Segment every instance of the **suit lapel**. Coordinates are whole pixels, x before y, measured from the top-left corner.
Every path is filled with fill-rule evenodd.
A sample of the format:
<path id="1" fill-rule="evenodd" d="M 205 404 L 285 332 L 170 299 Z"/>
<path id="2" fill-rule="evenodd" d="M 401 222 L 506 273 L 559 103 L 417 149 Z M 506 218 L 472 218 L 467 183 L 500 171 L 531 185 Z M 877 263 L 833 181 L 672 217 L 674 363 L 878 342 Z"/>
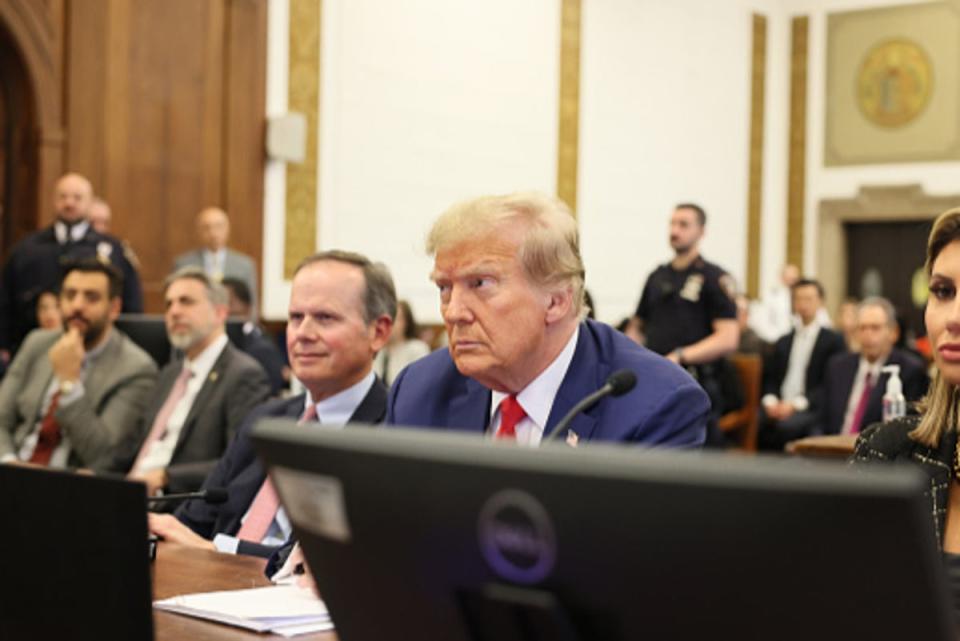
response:
<path id="1" fill-rule="evenodd" d="M 349 423 L 358 423 L 372 425 L 382 422 L 385 416 L 386 412 L 387 390 L 379 378 L 376 378 L 369 391 L 349 419 Z"/>
<path id="2" fill-rule="evenodd" d="M 461 392 L 451 398 L 449 405 L 449 418 L 448 427 L 455 430 L 483 433 L 488 427 L 490 415 L 491 391 L 472 379 L 463 377 Z"/>
<path id="3" fill-rule="evenodd" d="M 97 412 L 100 400 L 106 394 L 108 383 L 112 383 L 110 377 L 115 368 L 108 366 L 97 366 L 97 363 L 103 363 L 114 364 L 120 362 L 120 357 L 117 353 L 120 348 L 120 335 L 117 329 L 113 328 L 102 352 L 98 355 L 95 363 L 89 365 L 84 381 L 84 387 L 92 409 Z"/>
<path id="4" fill-rule="evenodd" d="M 544 439 L 550 434 L 559 422 L 577 402 L 603 385 L 606 372 L 601 370 L 600 363 L 594 342 L 590 335 L 589 325 L 581 322 L 579 335 L 575 352 L 553 403 L 544 432 Z M 574 432 L 577 438 L 589 440 L 596 428 L 597 420 L 595 410 L 588 410 L 577 415 L 570 424 L 570 431 Z"/>
<path id="5" fill-rule="evenodd" d="M 231 344 L 227 343 L 211 369 L 192 403 L 179 434 L 177 443 L 172 456 L 171 461 L 175 458 L 183 445 L 187 440 L 195 425 L 201 412 L 205 409 L 208 401 L 218 388 L 221 380 L 233 357 Z"/>

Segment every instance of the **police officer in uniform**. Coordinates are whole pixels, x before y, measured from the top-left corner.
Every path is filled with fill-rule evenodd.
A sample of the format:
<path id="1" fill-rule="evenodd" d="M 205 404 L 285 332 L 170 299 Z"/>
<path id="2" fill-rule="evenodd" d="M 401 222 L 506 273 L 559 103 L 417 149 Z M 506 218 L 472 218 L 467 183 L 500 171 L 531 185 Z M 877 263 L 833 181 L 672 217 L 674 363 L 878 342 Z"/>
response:
<path id="1" fill-rule="evenodd" d="M 103 262 L 112 262 L 123 273 L 122 312 L 127 313 L 143 312 L 143 296 L 138 274 L 125 255 L 122 244 L 112 236 L 95 232 L 86 217 L 93 200 L 93 186 L 84 176 L 70 172 L 58 180 L 54 192 L 54 201 L 57 217 L 53 224 L 25 238 L 14 247 L 4 268 L 0 282 L 0 359 L 7 361 L 28 332 L 37 326 L 36 315 L 36 300 L 42 292 L 56 289 L 63 278 L 63 266 L 79 259 L 96 257 Z"/>
<path id="2" fill-rule="evenodd" d="M 658 267 L 647 279 L 636 313 L 641 325 L 647 347 L 691 371 L 712 398 L 715 418 L 736 403 L 737 383 L 730 384 L 731 367 L 722 359 L 736 350 L 739 340 L 739 329 L 736 317 L 735 284 L 732 277 L 718 266 L 703 259 L 699 252 L 699 245 L 705 230 L 706 214 L 697 204 L 685 203 L 676 207 L 670 221 L 670 244 L 676 255 L 672 261 Z M 707 441 L 720 441 L 714 425 Z"/>

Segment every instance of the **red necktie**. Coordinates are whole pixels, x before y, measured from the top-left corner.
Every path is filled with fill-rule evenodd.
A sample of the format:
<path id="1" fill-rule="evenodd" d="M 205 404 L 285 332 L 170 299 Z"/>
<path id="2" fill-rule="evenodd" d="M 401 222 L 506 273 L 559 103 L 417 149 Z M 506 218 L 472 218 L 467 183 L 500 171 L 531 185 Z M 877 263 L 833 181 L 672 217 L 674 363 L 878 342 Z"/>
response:
<path id="1" fill-rule="evenodd" d="M 502 400 L 500 404 L 500 424 L 495 437 L 498 439 L 503 439 L 516 440 L 516 426 L 527 414 L 517 400 L 516 395 L 510 395 Z"/>
<path id="2" fill-rule="evenodd" d="M 280 504 L 278 495 L 268 475 L 261 486 L 248 511 L 242 526 L 236 536 L 240 539 L 257 543 L 261 542 L 269 530 L 275 518 Z M 298 423 L 302 424 L 317 419 L 316 405 L 309 405 Z"/>
<path id="3" fill-rule="evenodd" d="M 857 406 L 855 412 L 850 428 L 850 433 L 858 433 L 862 427 L 862 423 L 873 388 L 872 375 L 868 372 L 865 378 L 863 391 Z"/>
<path id="4" fill-rule="evenodd" d="M 57 390 L 52 396 L 47 410 L 41 422 L 37 443 L 28 462 L 43 465 L 48 465 L 53 452 L 62 439 L 59 426 L 54 415 L 58 406 L 61 391 Z"/>

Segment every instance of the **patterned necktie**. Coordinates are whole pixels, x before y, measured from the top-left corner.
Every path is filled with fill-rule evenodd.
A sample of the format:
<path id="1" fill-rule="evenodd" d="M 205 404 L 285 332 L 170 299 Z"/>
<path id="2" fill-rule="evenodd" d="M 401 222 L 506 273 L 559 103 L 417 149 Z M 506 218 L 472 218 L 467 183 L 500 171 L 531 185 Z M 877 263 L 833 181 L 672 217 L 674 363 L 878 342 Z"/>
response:
<path id="1" fill-rule="evenodd" d="M 500 414 L 501 418 L 499 427 L 494 438 L 508 440 L 516 440 L 516 426 L 527 414 L 517 400 L 516 395 L 510 395 L 502 400 L 500 404 Z"/>
<path id="2" fill-rule="evenodd" d="M 874 387 L 872 374 L 868 372 L 865 378 L 863 391 L 859 400 L 850 428 L 850 433 L 858 433 L 862 427 L 862 423 L 870 397 Z"/>
<path id="3" fill-rule="evenodd" d="M 155 442 L 163 439 L 166 435 L 168 422 L 177 405 L 186 393 L 189 380 L 193 375 L 192 370 L 184 366 L 176 380 L 167 398 L 156 416 L 151 428 L 139 452 L 131 471 L 136 472 Z"/>
<path id="4" fill-rule="evenodd" d="M 279 497 L 268 475 L 261 486 L 248 511 L 242 526 L 236 536 L 240 539 L 257 543 L 261 542 L 269 530 L 276 516 L 280 504 Z M 298 423 L 303 424 L 310 421 L 316 420 L 317 416 L 315 405 L 309 405 Z"/>
<path id="5" fill-rule="evenodd" d="M 41 422 L 37 443 L 28 462 L 40 465 L 48 465 L 53 452 L 62 440 L 62 436 L 59 425 L 54 416 L 59 404 L 60 392 L 58 389 L 52 396 L 47 410 Z"/>

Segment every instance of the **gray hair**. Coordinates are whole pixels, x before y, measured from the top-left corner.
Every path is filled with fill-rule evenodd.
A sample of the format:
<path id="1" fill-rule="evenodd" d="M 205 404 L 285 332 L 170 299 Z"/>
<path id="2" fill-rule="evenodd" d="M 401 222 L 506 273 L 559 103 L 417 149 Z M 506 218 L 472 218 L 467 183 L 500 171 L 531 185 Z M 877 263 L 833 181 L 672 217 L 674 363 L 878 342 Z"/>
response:
<path id="1" fill-rule="evenodd" d="M 164 292 L 167 291 L 173 282 L 184 279 L 191 279 L 200 282 L 204 285 L 209 301 L 216 306 L 227 306 L 229 302 L 229 297 L 226 288 L 218 281 L 212 278 L 204 272 L 202 268 L 195 266 L 187 266 L 179 269 L 167 276 L 164 282 Z"/>
<path id="2" fill-rule="evenodd" d="M 365 323 L 371 323 L 378 318 L 385 315 L 395 320 L 397 309 L 397 300 L 395 286 L 389 270 L 383 263 L 372 261 L 362 254 L 343 250 L 326 250 L 307 257 L 297 266 L 294 272 L 294 276 L 309 265 L 326 261 L 340 262 L 358 267 L 363 273 L 365 285 L 365 290 L 363 294 L 363 318 Z"/>
<path id="3" fill-rule="evenodd" d="M 878 307 L 883 310 L 887 318 L 887 324 L 891 327 L 898 327 L 897 316 L 896 311 L 892 303 L 886 298 L 879 296 L 872 296 L 866 298 L 859 303 L 858 308 L 858 314 L 864 309 L 868 307 Z"/>

